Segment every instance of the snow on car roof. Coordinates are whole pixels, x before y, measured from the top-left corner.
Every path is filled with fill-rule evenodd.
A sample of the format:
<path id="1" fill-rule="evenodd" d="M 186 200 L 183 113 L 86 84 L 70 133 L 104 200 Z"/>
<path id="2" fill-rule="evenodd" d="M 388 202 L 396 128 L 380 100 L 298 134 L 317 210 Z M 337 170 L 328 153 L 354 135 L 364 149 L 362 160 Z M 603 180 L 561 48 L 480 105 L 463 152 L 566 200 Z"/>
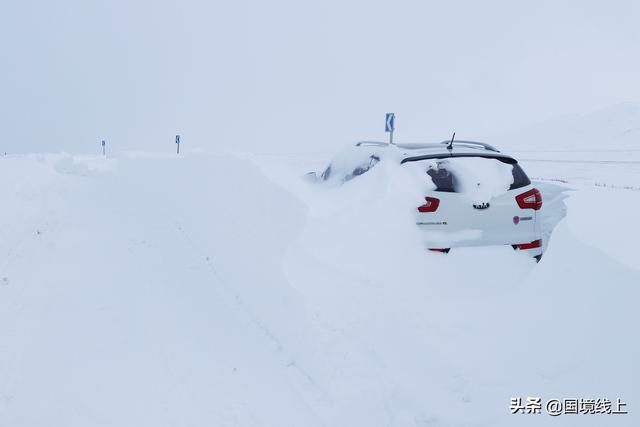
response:
<path id="1" fill-rule="evenodd" d="M 442 150 L 451 141 L 443 141 L 439 143 L 408 143 L 392 144 L 395 146 L 402 149 L 418 150 L 421 149 Z M 499 150 L 489 144 L 481 142 L 473 141 L 459 140 L 453 142 L 453 147 L 458 149 L 463 147 L 475 150 L 486 150 L 495 152 L 499 152 Z M 376 146 L 381 147 L 390 145 L 389 143 L 377 141 L 361 141 L 355 144 L 357 146 Z"/>
<path id="2" fill-rule="evenodd" d="M 510 164 L 514 164 L 518 162 L 510 156 L 501 153 L 494 147 L 488 144 L 474 141 L 454 141 L 453 146 L 451 150 L 447 149 L 448 140 L 440 143 L 410 143 L 394 144 L 402 153 L 402 158 L 401 163 L 438 158 L 453 157 L 479 157 L 492 158 Z M 357 147 L 382 147 L 392 146 L 385 142 L 373 141 L 361 141 L 356 144 Z"/>

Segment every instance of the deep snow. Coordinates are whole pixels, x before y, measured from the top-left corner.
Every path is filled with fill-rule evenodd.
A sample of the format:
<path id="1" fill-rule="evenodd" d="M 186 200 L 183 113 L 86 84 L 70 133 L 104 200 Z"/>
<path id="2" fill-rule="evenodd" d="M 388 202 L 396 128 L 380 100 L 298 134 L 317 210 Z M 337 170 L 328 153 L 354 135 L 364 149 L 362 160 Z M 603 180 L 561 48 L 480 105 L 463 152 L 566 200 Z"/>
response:
<path id="1" fill-rule="evenodd" d="M 475 248 L 443 254 L 424 252 L 414 232 L 410 208 L 418 204 L 399 168 L 386 163 L 339 187 L 314 186 L 301 178 L 307 170 L 318 170 L 327 159 L 315 157 L 193 153 L 177 156 L 132 153 L 111 159 L 65 155 L 0 156 L 1 200 L 0 257 L 0 426 L 122 426 L 283 425 L 396 426 L 638 425 L 636 406 L 640 402 L 637 333 L 640 260 L 632 248 L 640 235 L 632 214 L 640 205 L 640 191 L 600 185 L 580 177 L 602 176 L 600 163 L 579 164 L 580 170 L 547 162 L 523 162 L 543 193 L 547 232 L 556 226 L 540 264 L 508 248 Z M 513 397 L 624 399 L 629 405 L 629 415 L 582 415 L 578 416 L 510 415 L 509 400 Z M 633 167 L 622 177 L 612 167 L 607 173 L 615 183 L 640 186 Z"/>

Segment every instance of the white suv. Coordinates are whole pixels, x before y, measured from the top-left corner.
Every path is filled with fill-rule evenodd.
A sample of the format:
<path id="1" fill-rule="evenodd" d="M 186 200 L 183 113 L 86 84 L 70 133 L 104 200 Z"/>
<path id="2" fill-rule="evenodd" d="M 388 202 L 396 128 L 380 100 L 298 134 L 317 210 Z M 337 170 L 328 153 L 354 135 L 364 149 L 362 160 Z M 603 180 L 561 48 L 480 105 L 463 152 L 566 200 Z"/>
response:
<path id="1" fill-rule="evenodd" d="M 382 142 L 359 142 L 352 148 L 334 159 L 321 174 L 310 174 L 318 181 L 344 182 L 363 174 L 373 167 L 384 157 L 390 157 L 405 165 L 419 168 L 429 182 L 429 189 L 425 195 L 425 203 L 416 209 L 416 224 L 422 232 L 422 239 L 427 249 L 448 253 L 451 248 L 470 246 L 511 245 L 514 249 L 527 252 L 539 262 L 543 251 L 541 221 L 538 216 L 542 203 L 541 192 L 532 186 L 531 182 L 516 160 L 487 144 L 476 142 L 464 141 L 423 144 L 406 144 L 390 145 Z"/>

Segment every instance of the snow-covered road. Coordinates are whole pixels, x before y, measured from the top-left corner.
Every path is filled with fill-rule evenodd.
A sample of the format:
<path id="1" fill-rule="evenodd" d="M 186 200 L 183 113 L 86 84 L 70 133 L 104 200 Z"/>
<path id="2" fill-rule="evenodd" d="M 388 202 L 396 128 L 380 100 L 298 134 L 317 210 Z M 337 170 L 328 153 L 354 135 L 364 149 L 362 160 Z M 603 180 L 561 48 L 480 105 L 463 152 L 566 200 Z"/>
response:
<path id="1" fill-rule="evenodd" d="M 0 158 L 1 197 L 0 226 L 0 426 L 162 426 L 247 425 L 416 426 L 610 425 L 637 426 L 640 403 L 640 347 L 637 339 L 640 257 L 633 247 L 640 237 L 634 214 L 640 206 L 640 191 L 605 187 L 579 177 L 607 176 L 612 182 L 640 187 L 636 166 L 628 165 L 618 171 L 595 163 L 566 167 L 540 162 L 525 164 L 533 177 L 566 181 L 569 193 L 547 181 L 541 182 L 550 221 L 560 220 L 566 202 L 567 215 L 554 232 L 547 252 L 540 265 L 508 248 L 477 248 L 444 255 L 422 252 L 393 208 L 399 183 L 383 167 L 342 189 L 313 189 L 299 177 L 321 161 L 308 156 L 220 155 L 193 153 L 182 157 L 131 153 L 111 160 L 63 155 L 8 156 Z M 630 414 L 566 416 L 560 421 L 546 415 L 510 415 L 509 400 L 515 396 L 550 398 L 622 398 Z"/>

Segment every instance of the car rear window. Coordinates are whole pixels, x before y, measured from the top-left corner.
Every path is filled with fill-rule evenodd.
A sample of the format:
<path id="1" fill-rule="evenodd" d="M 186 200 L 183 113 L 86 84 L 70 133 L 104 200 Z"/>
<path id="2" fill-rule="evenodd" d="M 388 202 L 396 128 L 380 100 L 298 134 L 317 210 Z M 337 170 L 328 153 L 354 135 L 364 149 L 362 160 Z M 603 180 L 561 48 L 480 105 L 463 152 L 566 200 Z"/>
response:
<path id="1" fill-rule="evenodd" d="M 427 172 L 436 188 L 435 191 L 442 192 L 457 192 L 456 189 L 459 188 L 458 183 L 458 179 L 455 174 L 447 166 L 447 161 L 442 162 L 437 162 L 435 166 L 430 166 Z M 513 182 L 509 185 L 509 190 L 521 188 L 531 184 L 530 180 L 519 164 L 516 163 L 512 165 L 512 170 Z"/>
<path id="2" fill-rule="evenodd" d="M 455 192 L 455 182 L 454 184 L 455 177 L 447 168 L 442 166 L 437 168 L 428 168 L 427 173 L 431 178 L 433 182 L 436 187 L 436 191 L 445 192 Z"/>
<path id="3" fill-rule="evenodd" d="M 521 188 L 531 184 L 530 180 L 518 163 L 513 165 L 512 173 L 514 180 L 509 189 L 510 190 Z"/>

